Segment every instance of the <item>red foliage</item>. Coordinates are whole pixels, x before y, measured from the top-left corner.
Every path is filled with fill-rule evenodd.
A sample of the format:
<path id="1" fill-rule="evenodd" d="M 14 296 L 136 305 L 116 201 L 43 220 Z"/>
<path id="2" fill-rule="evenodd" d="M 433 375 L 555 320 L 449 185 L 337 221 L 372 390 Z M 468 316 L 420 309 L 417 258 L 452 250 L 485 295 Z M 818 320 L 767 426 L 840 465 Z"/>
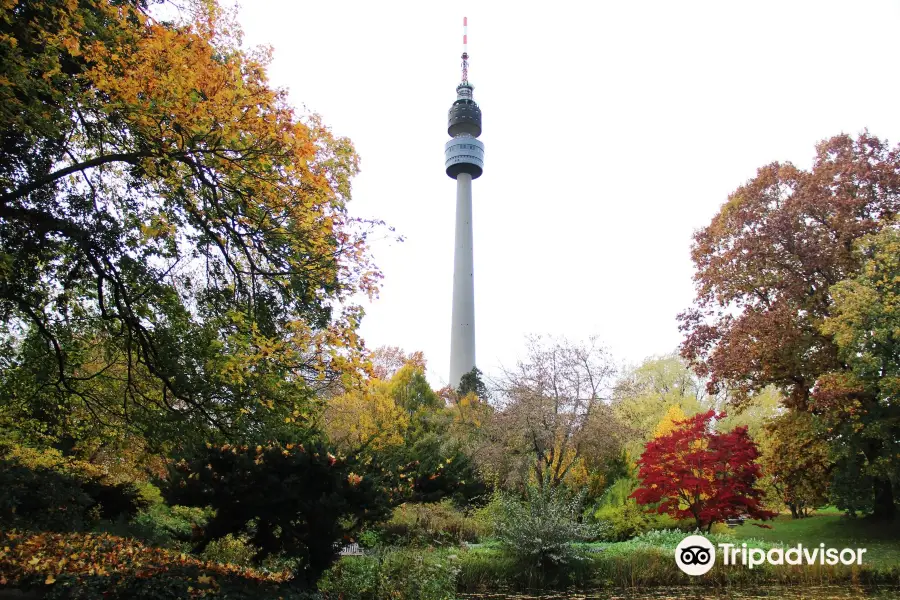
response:
<path id="1" fill-rule="evenodd" d="M 760 466 L 755 462 L 759 454 L 756 445 L 749 436 L 746 427 L 738 427 L 727 433 L 712 432 L 711 422 L 725 416 L 709 411 L 677 423 L 676 429 L 649 442 L 639 461 L 641 485 L 631 496 L 640 504 L 659 504 L 654 510 L 661 514 L 668 514 L 677 519 L 694 519 L 698 528 L 710 528 L 713 523 L 746 515 L 756 519 L 770 519 L 776 514 L 763 509 L 760 503 L 764 493 L 754 486 L 760 474 Z"/>
<path id="2" fill-rule="evenodd" d="M 834 309 L 830 287 L 860 271 L 860 257 L 853 244 L 865 235 L 883 230 L 900 211 L 900 146 L 890 147 L 887 142 L 864 132 L 855 139 L 841 134 L 819 144 L 811 170 L 802 170 L 789 163 L 773 163 L 759 169 L 756 177 L 734 191 L 708 226 L 695 233 L 691 253 L 695 268 L 696 296 L 693 306 L 679 315 L 680 328 L 686 335 L 680 350 L 700 374 L 709 377 L 710 391 L 728 388 L 733 401 L 744 402 L 752 392 L 774 384 L 783 390 L 790 408 L 807 409 L 810 391 L 821 374 L 843 368 L 832 338 L 820 332 L 820 324 Z"/>

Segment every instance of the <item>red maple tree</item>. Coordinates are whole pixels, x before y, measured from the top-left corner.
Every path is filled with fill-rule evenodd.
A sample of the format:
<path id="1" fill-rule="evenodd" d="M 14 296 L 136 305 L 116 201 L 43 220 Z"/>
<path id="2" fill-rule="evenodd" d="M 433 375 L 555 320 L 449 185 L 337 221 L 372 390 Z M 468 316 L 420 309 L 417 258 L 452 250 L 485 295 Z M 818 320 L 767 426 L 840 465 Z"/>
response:
<path id="1" fill-rule="evenodd" d="M 669 515 L 677 519 L 694 519 L 698 529 L 709 531 L 714 523 L 746 515 L 755 519 L 770 519 L 776 514 L 763 509 L 760 502 L 765 492 L 755 487 L 761 469 L 755 461 L 759 455 L 756 445 L 749 436 L 746 427 L 738 427 L 729 432 L 721 433 L 712 430 L 711 423 L 726 415 L 709 411 L 676 423 L 674 430 L 649 442 L 638 463 L 641 486 L 631 495 L 640 505 L 656 504 L 655 512 Z"/>

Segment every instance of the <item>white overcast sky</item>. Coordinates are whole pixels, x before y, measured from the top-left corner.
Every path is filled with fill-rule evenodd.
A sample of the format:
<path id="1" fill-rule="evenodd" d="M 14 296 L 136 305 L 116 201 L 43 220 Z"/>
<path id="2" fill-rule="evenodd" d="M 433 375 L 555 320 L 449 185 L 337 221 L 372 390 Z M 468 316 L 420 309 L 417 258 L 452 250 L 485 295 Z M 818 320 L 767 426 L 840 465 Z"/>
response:
<path id="1" fill-rule="evenodd" d="M 289 89 L 292 102 L 321 114 L 336 134 L 351 137 L 361 158 L 361 173 L 354 182 L 352 214 L 386 220 L 406 239 L 400 244 L 386 239 L 373 244 L 374 255 L 385 276 L 379 300 L 367 305 L 362 331 L 368 346 L 393 345 L 426 352 L 432 385 L 443 385 L 448 379 L 455 187 L 443 170 L 446 119 L 460 75 L 462 16 L 469 17 L 470 78 L 483 114 L 486 173 L 473 184 L 477 350 L 478 366 L 489 374 L 516 361 L 528 332 L 583 338 L 597 333 L 620 361 L 631 363 L 675 349 L 680 340 L 675 315 L 692 302 L 692 268 L 689 253 L 692 232 L 708 223 L 728 194 L 772 160 L 789 161 L 808 168 L 817 142 L 840 132 L 855 134 L 865 129 L 896 144 L 900 137 L 900 1 L 588 2 L 559 1 L 546 3 L 474 1 L 440 2 L 245 0 L 239 14 L 247 45 L 270 44 L 275 51 L 270 77 L 275 85 Z"/>

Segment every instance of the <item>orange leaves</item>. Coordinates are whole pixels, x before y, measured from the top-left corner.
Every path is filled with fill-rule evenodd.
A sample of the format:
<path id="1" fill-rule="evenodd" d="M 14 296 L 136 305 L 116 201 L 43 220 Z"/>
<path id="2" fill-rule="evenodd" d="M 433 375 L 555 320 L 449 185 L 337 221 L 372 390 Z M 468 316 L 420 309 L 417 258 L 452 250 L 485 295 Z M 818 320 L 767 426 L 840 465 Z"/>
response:
<path id="1" fill-rule="evenodd" d="M 146 578 L 168 572 L 175 566 L 195 572 L 198 585 L 216 586 L 215 577 L 239 577 L 260 582 L 278 583 L 288 580 L 289 573 L 266 573 L 233 565 L 205 562 L 189 556 L 146 546 L 134 541 L 105 534 L 59 534 L 45 533 L 37 534 L 5 531 L 0 533 L 0 585 L 5 585 L 39 581 L 46 585 L 52 585 L 62 577 L 108 577 L 114 574 Z"/>
<path id="2" fill-rule="evenodd" d="M 709 225 L 695 234 L 692 250 L 697 291 L 694 307 L 678 316 L 686 336 L 681 350 L 703 373 L 711 375 L 711 386 L 737 392 L 739 399 L 772 383 L 787 391 L 789 407 L 806 411 L 810 389 L 820 374 L 844 368 L 833 339 L 819 331 L 823 320 L 834 314 L 835 297 L 830 286 L 860 271 L 860 258 L 854 251 L 854 241 L 888 226 L 887 219 L 897 211 L 896 189 L 900 186 L 900 153 L 866 132 L 855 138 L 842 134 L 820 143 L 812 169 L 803 171 L 790 164 L 773 163 L 760 168 L 755 178 L 736 190 Z"/>
<path id="3" fill-rule="evenodd" d="M 31 40 L 25 56 L 16 28 L 0 30 L 0 111 L 17 139 L 29 140 L 20 157 L 31 160 L 52 144 L 55 170 L 18 168 L 3 201 L 30 206 L 29 196 L 39 189 L 50 198 L 46 213 L 31 217 L 54 222 L 53 261 L 21 259 L 46 292 L 60 284 L 74 292 L 63 300 L 89 316 L 84 329 L 99 338 L 100 355 L 130 368 L 103 398 L 102 410 L 91 409 L 86 421 L 113 412 L 124 421 L 145 417 L 151 424 L 160 411 L 224 428 L 239 427 L 259 411 L 287 409 L 273 416 L 292 424 L 301 417 L 287 413 L 323 388 L 360 375 L 363 365 L 363 342 L 356 332 L 362 312 L 353 299 L 375 292 L 379 277 L 364 240 L 372 223 L 356 221 L 347 214 L 351 180 L 358 170 L 358 158 L 350 141 L 332 133 L 317 116 L 299 114 L 289 105 L 286 93 L 271 86 L 265 75 L 270 53 L 243 49 L 238 28 L 214 0 L 189 2 L 196 12 L 179 14 L 173 22 L 156 22 L 129 3 L 94 0 L 43 2 L 27 2 L 43 21 L 21 23 Z M 135 335 L 109 336 L 93 317 L 110 314 Z M 79 399 L 94 397 L 90 368 L 71 377 Z M 107 312 L 105 285 L 119 290 L 129 314 Z M 80 339 L 62 342 L 61 355 L 76 357 Z M 88 186 L 97 194 L 91 207 L 83 204 L 78 186 Z M 89 264 L 65 281 L 62 265 Z M 139 360 L 131 343 L 156 350 Z M 0 24 L 13 18 L 7 4 L 0 4 Z M 54 323 L 49 336 L 65 327 Z M 124 409 L 134 401 L 141 410 Z"/>

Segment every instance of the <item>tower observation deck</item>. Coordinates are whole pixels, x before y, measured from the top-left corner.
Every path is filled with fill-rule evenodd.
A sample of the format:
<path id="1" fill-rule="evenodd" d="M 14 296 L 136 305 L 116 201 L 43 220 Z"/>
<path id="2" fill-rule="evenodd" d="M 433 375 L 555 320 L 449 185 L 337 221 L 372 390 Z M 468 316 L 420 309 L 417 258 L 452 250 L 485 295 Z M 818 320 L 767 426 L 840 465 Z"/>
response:
<path id="1" fill-rule="evenodd" d="M 457 181 L 453 292 L 449 384 L 455 388 L 459 386 L 460 378 L 475 367 L 474 267 L 472 221 L 472 181 L 483 174 L 484 143 L 477 139 L 482 134 L 482 112 L 473 97 L 474 86 L 468 81 L 467 18 L 463 20 L 462 82 L 456 87 L 457 96 L 448 113 L 448 134 L 451 138 L 445 145 L 445 167 L 447 175 Z"/>

